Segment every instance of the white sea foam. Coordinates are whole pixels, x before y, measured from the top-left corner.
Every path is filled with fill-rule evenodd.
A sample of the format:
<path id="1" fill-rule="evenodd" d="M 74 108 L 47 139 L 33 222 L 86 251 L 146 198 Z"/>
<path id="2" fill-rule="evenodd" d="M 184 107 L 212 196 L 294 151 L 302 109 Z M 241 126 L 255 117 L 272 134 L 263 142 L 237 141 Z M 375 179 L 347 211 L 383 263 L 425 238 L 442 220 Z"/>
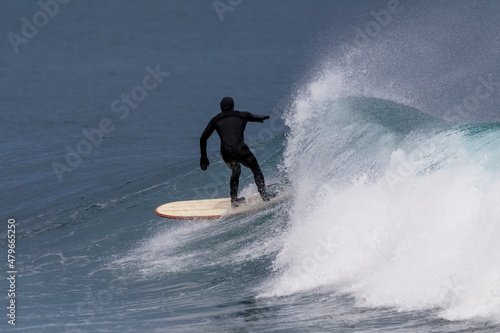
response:
<path id="1" fill-rule="evenodd" d="M 360 306 L 375 307 L 393 307 L 403 311 L 437 309 L 441 317 L 451 320 L 474 319 L 500 320 L 500 174 L 497 163 L 500 152 L 498 140 L 492 138 L 486 150 L 480 141 L 485 139 L 463 129 L 413 131 L 410 127 L 405 135 L 394 133 L 389 126 L 375 125 L 358 116 L 360 111 L 336 101 L 317 83 L 295 102 L 294 111 L 287 117 L 291 131 L 285 155 L 284 169 L 288 171 L 295 191 L 290 230 L 284 237 L 283 246 L 274 263 L 279 274 L 265 285 L 261 297 L 288 295 L 305 291 L 310 292 L 326 286 L 354 296 Z M 374 106 L 380 101 L 373 99 Z M 498 131 L 489 136 L 498 136 Z"/>

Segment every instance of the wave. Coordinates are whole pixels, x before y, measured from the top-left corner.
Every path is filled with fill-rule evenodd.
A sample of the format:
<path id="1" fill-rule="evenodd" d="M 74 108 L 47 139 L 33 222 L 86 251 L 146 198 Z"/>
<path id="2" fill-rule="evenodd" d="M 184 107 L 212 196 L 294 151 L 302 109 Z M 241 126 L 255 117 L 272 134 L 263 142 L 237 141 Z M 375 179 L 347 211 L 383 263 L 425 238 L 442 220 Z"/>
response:
<path id="1" fill-rule="evenodd" d="M 380 99 L 337 96 L 320 84 L 312 84 L 307 94 L 296 99 L 291 112 L 285 116 L 291 132 L 287 136 L 283 167 L 290 179 L 295 194 L 290 216 L 290 228 L 283 237 L 283 244 L 273 264 L 278 274 L 263 287 L 260 297 L 280 296 L 315 291 L 326 287 L 354 296 L 359 306 L 376 307 L 392 307 L 406 311 L 435 309 L 440 317 L 450 320 L 485 318 L 489 320 L 500 320 L 500 207 L 500 123 L 477 124 L 454 127 L 408 106 Z"/>

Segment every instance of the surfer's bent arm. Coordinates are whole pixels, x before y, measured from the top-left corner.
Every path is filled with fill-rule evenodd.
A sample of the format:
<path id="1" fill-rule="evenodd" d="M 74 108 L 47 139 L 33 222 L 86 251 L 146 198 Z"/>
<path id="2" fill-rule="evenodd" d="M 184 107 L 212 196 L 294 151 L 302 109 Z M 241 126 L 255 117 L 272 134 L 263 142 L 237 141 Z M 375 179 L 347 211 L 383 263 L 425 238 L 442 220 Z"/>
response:
<path id="1" fill-rule="evenodd" d="M 202 157 L 206 157 L 207 155 L 207 150 L 206 152 L 207 146 L 207 141 L 208 139 L 214 131 L 216 129 L 214 124 L 213 121 L 210 121 L 209 123 L 202 134 L 200 138 L 200 145 L 201 155 Z"/>
<path id="2" fill-rule="evenodd" d="M 270 116 L 266 115 L 255 115 L 249 112 L 245 112 L 247 115 L 247 120 L 251 122 L 259 122 L 263 123 L 263 121 L 270 118 Z"/>
<path id="3" fill-rule="evenodd" d="M 207 141 L 216 128 L 213 120 L 211 120 L 205 129 L 200 138 L 200 147 L 201 153 L 200 166 L 202 170 L 206 170 L 209 165 L 210 165 L 209 161 L 207 157 Z"/>

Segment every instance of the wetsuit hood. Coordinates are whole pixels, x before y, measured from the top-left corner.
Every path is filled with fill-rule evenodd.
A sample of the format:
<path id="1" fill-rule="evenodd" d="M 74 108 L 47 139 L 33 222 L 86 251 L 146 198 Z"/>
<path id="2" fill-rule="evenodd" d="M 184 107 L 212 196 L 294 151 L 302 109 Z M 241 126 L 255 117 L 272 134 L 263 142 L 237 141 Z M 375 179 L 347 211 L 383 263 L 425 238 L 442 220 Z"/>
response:
<path id="1" fill-rule="evenodd" d="M 229 97 L 224 97 L 221 101 L 220 103 L 221 111 L 233 111 L 234 109 L 234 102 L 233 98 Z"/>

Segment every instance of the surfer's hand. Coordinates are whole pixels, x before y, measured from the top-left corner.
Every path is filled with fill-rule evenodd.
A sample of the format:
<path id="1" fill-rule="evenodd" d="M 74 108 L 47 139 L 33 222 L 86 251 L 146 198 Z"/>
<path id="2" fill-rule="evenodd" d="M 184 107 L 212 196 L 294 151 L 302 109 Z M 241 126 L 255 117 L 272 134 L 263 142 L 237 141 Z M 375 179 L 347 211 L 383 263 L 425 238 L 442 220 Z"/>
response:
<path id="1" fill-rule="evenodd" d="M 207 157 L 203 156 L 202 156 L 200 160 L 200 166 L 202 170 L 206 170 L 207 168 L 210 164 L 210 163 Z"/>
<path id="2" fill-rule="evenodd" d="M 270 116 L 265 115 L 267 116 L 262 116 L 262 118 L 260 120 L 261 123 L 265 122 L 263 121 L 270 118 Z"/>

